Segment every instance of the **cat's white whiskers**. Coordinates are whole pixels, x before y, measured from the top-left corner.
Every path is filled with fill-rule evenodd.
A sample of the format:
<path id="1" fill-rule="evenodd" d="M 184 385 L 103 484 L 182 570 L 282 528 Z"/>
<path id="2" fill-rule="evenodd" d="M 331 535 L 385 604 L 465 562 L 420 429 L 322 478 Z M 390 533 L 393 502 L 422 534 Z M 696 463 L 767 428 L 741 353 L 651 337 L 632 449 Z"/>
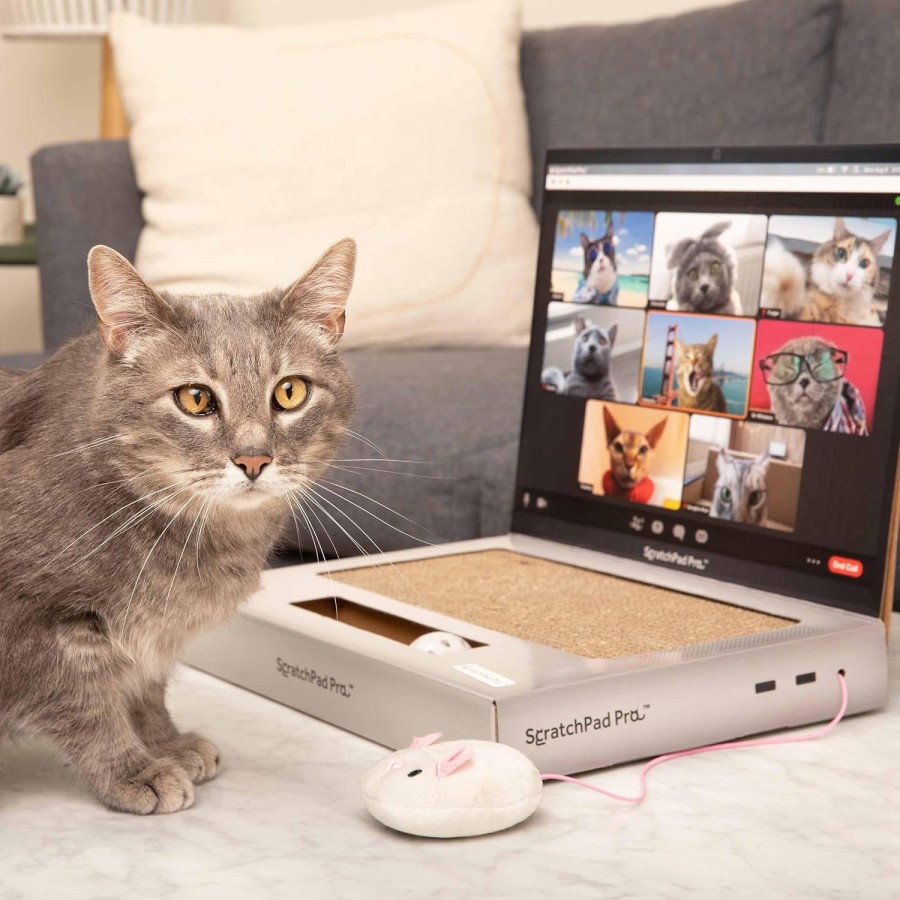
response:
<path id="1" fill-rule="evenodd" d="M 368 446 L 382 457 L 386 459 L 386 453 L 375 442 L 361 434 L 349 428 L 344 428 L 344 433 L 351 437 L 355 438 Z"/>
<path id="2" fill-rule="evenodd" d="M 350 504 L 400 534 L 427 546 L 432 546 L 431 542 L 425 540 L 414 536 L 393 525 L 380 517 L 376 514 L 350 499 L 327 487 L 320 481 L 315 485 L 320 489 Z M 414 525 L 421 528 L 422 526 L 390 508 L 357 491 L 347 488 L 346 489 L 367 499 L 375 503 Z"/>
<path id="3" fill-rule="evenodd" d="M 363 555 L 372 558 L 372 554 L 361 545 L 352 536 L 330 512 L 321 505 L 320 501 L 326 503 L 346 518 L 374 547 L 377 553 L 383 555 L 384 553 L 378 544 L 365 529 L 351 517 L 348 513 L 326 498 L 320 495 L 307 484 L 307 498 L 337 526 Z M 420 598 L 420 593 L 399 570 L 392 561 L 387 563 L 396 575 L 416 596 Z M 382 567 L 382 565 L 375 563 L 376 566 Z"/>
<path id="4" fill-rule="evenodd" d="M 453 477 L 448 475 L 434 475 L 417 472 L 404 472 L 390 469 L 367 466 L 355 465 L 353 461 L 343 460 L 330 461 L 309 457 L 305 463 L 281 465 L 285 471 L 294 471 L 300 469 L 306 474 L 309 463 L 316 463 L 329 468 L 354 474 L 359 474 L 363 472 L 375 472 L 375 473 L 427 479 L 446 480 Z M 398 463 L 408 462 L 419 465 L 430 465 L 434 464 L 424 461 L 411 461 L 384 459 L 374 459 L 373 462 Z M 348 462 L 352 463 L 347 465 L 339 464 Z"/>
<path id="5" fill-rule="evenodd" d="M 145 501 L 151 497 L 160 493 L 173 489 L 174 485 L 169 485 L 146 495 L 138 498 L 120 507 L 80 535 L 60 551 L 57 555 L 52 558 L 39 570 L 37 574 L 42 574 L 48 567 L 62 556 L 73 546 L 97 528 L 126 509 L 138 503 Z"/>
<path id="6" fill-rule="evenodd" d="M 321 538 L 317 534 L 302 504 L 302 492 L 297 490 L 291 490 L 289 504 L 293 515 L 293 507 L 290 503 L 290 499 L 297 503 L 297 508 L 304 520 L 307 529 L 312 539 L 313 543 L 316 560 L 326 563 L 327 558 Z M 335 552 L 336 557 L 338 555 L 335 547 L 333 541 L 326 531 L 326 535 L 329 539 Z M 297 528 L 298 549 L 302 542 L 298 529 Z M 294 516 L 295 526 L 298 524 Z M 320 527 L 323 525 L 319 519 L 319 521 Z"/>
<path id="7" fill-rule="evenodd" d="M 153 544 L 144 561 L 139 571 L 125 610 L 122 621 L 122 628 L 125 629 L 132 603 L 137 592 L 138 587 L 144 571 L 157 546 L 168 531 L 186 507 L 194 500 L 196 495 L 192 494 L 188 501 L 184 504 L 174 513 Z"/>
<path id="8" fill-rule="evenodd" d="M 94 490 L 98 488 L 115 484 L 123 485 L 135 481 L 152 470 L 159 468 L 159 465 L 153 465 L 140 472 L 136 475 L 130 477 L 108 481 L 90 485 L 77 492 L 72 495 L 74 497 L 79 496 L 87 491 Z M 171 472 L 167 474 L 179 474 Z M 114 490 L 121 490 L 121 488 L 117 488 Z"/>
<path id="9" fill-rule="evenodd" d="M 432 462 L 425 460 L 398 459 L 383 457 L 376 457 L 374 458 L 340 458 L 335 461 L 345 463 L 373 462 L 398 463 L 416 465 L 432 465 Z"/>
<path id="10" fill-rule="evenodd" d="M 203 532 L 208 519 L 212 512 L 213 506 L 221 492 L 221 489 L 215 489 L 207 494 L 204 504 L 201 508 L 201 513 L 202 519 L 197 533 L 195 558 L 198 575 L 202 580 L 203 576 L 200 569 L 200 555 Z"/>
<path id="11" fill-rule="evenodd" d="M 351 474 L 359 474 L 363 472 L 371 472 L 383 474 L 425 479 L 446 480 L 452 477 L 447 475 L 432 475 L 420 473 L 403 472 L 389 469 L 352 465 L 347 466 L 331 463 L 326 465 L 331 468 Z"/>
<path id="12" fill-rule="evenodd" d="M 167 503 L 191 488 L 193 485 L 189 484 L 178 488 L 172 488 L 172 493 L 158 499 L 132 516 L 119 526 L 98 545 L 65 568 L 71 568 L 80 564 L 95 554 L 112 540 L 135 527 L 150 517 L 159 509 Z"/>
<path id="13" fill-rule="evenodd" d="M 115 434 L 96 439 L 65 451 L 50 455 L 48 458 L 56 458 L 80 452 L 84 452 L 125 437 L 121 434 Z"/>
<path id="14" fill-rule="evenodd" d="M 297 541 L 297 545 L 301 558 L 301 565 L 303 562 L 302 539 L 300 533 L 299 524 L 295 515 L 293 502 L 294 498 L 293 491 L 288 490 L 284 497 L 285 502 L 294 524 Z M 316 553 L 316 560 L 318 563 L 318 553 Z"/>
<path id="15" fill-rule="evenodd" d="M 189 501 L 190 502 L 199 498 L 201 501 L 196 515 L 186 537 L 168 588 L 163 608 L 162 620 L 165 622 L 169 603 L 180 566 L 189 542 L 191 536 L 197 526 L 201 512 L 206 498 L 201 494 L 194 494 Z"/>
<path id="16" fill-rule="evenodd" d="M 297 509 L 303 517 L 312 540 L 317 558 L 320 558 L 332 588 L 336 622 L 339 615 L 336 591 L 325 552 L 320 539 L 317 535 L 302 503 L 302 498 L 298 492 L 291 490 L 290 495 L 297 503 Z M 301 542 L 298 524 L 290 501 L 289 506 L 296 527 L 299 549 Z M 333 541 L 316 515 L 317 520 L 331 543 L 336 557 L 339 556 Z"/>

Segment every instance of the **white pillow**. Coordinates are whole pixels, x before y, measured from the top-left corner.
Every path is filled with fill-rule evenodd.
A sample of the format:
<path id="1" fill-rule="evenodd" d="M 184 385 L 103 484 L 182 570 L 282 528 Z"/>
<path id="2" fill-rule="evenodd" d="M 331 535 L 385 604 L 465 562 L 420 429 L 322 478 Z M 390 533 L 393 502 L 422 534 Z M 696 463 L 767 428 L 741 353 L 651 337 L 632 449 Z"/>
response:
<path id="1" fill-rule="evenodd" d="M 514 342 L 527 336 L 533 295 L 538 223 L 529 204 L 530 157 L 524 99 L 519 76 L 520 22 L 516 0 L 480 0 L 376 18 L 298 27 L 244 29 L 227 26 L 167 26 L 124 15 L 114 17 L 111 34 L 123 98 L 132 127 L 131 148 L 147 221 L 138 246 L 137 269 L 156 287 L 177 292 L 224 292 L 251 294 L 291 283 L 333 242 L 348 235 L 359 242 L 357 280 L 350 300 L 345 345 L 482 345 Z"/>

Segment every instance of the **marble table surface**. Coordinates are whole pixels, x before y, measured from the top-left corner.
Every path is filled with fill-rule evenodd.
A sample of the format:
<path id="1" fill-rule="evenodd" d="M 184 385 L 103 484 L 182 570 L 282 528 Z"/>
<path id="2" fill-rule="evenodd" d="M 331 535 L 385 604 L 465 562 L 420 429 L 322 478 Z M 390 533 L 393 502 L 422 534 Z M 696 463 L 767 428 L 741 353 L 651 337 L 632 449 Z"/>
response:
<path id="1" fill-rule="evenodd" d="M 169 701 L 177 722 L 207 734 L 222 750 L 223 766 L 219 779 L 199 788 L 194 808 L 174 815 L 144 818 L 109 812 L 97 804 L 47 748 L 32 744 L 0 749 L 0 899 L 27 898 L 297 898 L 704 897 L 771 898 L 900 898 L 900 637 L 891 652 L 891 701 L 883 711 L 849 718 L 822 741 L 720 753 L 675 761 L 652 771 L 649 798 L 641 805 L 623 804 L 565 784 L 547 785 L 541 809 L 525 824 L 493 836 L 441 842 L 403 836 L 378 825 L 361 807 L 359 775 L 386 752 L 379 746 L 186 667 L 178 670 Z M 589 781 L 614 790 L 633 791 L 638 765 L 591 773 Z M 894 616 L 894 634 L 900 633 L 900 616 Z"/>

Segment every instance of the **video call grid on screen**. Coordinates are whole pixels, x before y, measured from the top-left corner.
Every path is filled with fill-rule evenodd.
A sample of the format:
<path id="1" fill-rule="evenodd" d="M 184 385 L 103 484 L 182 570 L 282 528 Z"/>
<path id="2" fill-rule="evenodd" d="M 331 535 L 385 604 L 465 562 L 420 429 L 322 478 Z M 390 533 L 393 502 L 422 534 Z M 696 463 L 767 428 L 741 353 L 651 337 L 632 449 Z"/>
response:
<path id="1" fill-rule="evenodd" d="M 778 192 L 611 191 L 608 168 L 602 190 L 549 190 L 545 193 L 535 315 L 519 477 L 520 487 L 583 500 L 566 506 L 566 516 L 650 537 L 772 562 L 801 573 L 834 579 L 825 562 L 840 552 L 860 562 L 859 578 L 838 580 L 843 591 L 878 585 L 885 560 L 878 557 L 889 513 L 884 490 L 895 427 L 897 356 L 883 353 L 884 344 L 896 346 L 900 323 L 889 309 L 898 292 L 892 276 L 897 224 L 894 188 L 900 194 L 900 168 L 876 188 L 845 193 L 852 180 L 843 177 L 840 191 Z M 656 509 L 664 513 L 661 533 L 650 532 Z M 811 176 L 808 162 L 785 183 Z M 757 178 L 762 170 L 754 163 L 744 173 Z"/>

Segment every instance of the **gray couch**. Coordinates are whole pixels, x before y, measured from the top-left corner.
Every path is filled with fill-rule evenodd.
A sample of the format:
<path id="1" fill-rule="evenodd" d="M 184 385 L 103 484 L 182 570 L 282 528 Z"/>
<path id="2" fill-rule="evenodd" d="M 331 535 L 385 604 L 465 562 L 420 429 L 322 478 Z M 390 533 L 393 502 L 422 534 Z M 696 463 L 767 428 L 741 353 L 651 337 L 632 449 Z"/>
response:
<path id="1" fill-rule="evenodd" d="M 522 68 L 534 161 L 536 199 L 544 151 L 549 147 L 900 142 L 900 0 L 750 0 L 739 4 L 646 23 L 612 27 L 582 27 L 527 33 L 522 44 Z M 347 354 L 362 391 L 356 429 L 382 447 L 388 457 L 425 461 L 426 465 L 371 463 L 360 464 L 406 474 L 338 473 L 339 479 L 421 524 L 420 528 L 359 497 L 370 513 L 351 510 L 372 539 L 372 544 L 345 518 L 324 542 L 330 553 L 356 554 L 359 547 L 400 548 L 420 539 L 438 541 L 472 537 L 507 531 L 510 515 L 526 352 L 512 349 L 358 351 Z M 45 148 L 33 157 L 45 340 L 49 351 L 93 322 L 83 261 L 94 243 L 109 244 L 133 260 L 142 225 L 141 198 L 125 142 L 92 142 Z M 375 457 L 366 445 L 354 442 L 344 450 L 347 457 Z"/>

